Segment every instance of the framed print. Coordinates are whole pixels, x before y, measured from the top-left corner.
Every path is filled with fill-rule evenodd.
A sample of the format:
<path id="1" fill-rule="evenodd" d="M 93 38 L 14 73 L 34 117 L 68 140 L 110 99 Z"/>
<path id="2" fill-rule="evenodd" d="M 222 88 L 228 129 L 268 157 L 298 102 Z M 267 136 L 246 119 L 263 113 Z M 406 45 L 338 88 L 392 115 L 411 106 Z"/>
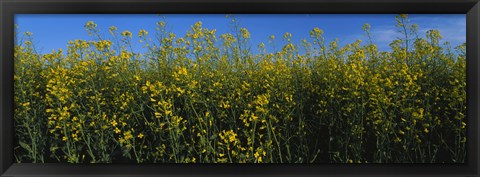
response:
<path id="1" fill-rule="evenodd" d="M 289 1 L 192 1 L 78 1 L 74 0 L 16 1 L 2 0 L 1 5 L 1 67 L 0 176 L 329 176 L 454 176 L 473 177 L 479 175 L 478 121 L 479 31 L 480 8 L 476 0 L 410 1 Z"/>

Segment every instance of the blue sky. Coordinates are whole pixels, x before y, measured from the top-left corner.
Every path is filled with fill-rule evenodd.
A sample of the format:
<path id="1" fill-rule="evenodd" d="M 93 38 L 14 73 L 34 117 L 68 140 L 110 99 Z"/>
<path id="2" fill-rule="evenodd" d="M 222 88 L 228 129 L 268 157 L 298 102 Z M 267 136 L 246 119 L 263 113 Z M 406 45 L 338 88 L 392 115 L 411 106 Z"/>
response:
<path id="1" fill-rule="evenodd" d="M 55 49 L 65 49 L 69 40 L 79 39 L 92 40 L 84 28 L 85 22 L 94 21 L 103 35 L 109 37 L 108 28 L 115 25 L 120 32 L 127 30 L 131 31 L 135 37 L 139 30 L 144 29 L 148 31 L 151 38 L 155 32 L 156 23 L 164 17 L 167 23 L 168 29 L 179 37 L 183 37 L 193 24 L 198 21 L 202 21 L 204 27 L 211 29 L 217 29 L 217 35 L 231 32 L 230 20 L 223 14 L 167 14 L 161 15 L 129 14 L 116 15 L 94 14 L 75 14 L 71 15 L 61 14 L 17 14 L 14 21 L 19 27 L 18 32 L 23 33 L 28 31 L 33 33 L 34 43 L 41 53 L 47 53 Z M 303 38 L 309 39 L 309 33 L 313 28 L 318 27 L 324 31 L 325 40 L 328 42 L 338 38 L 341 46 L 359 39 L 367 41 L 361 26 L 365 23 L 370 23 L 374 41 L 381 50 L 389 50 L 388 44 L 399 36 L 395 26 L 395 14 L 355 14 L 351 15 L 319 14 L 277 14 L 271 15 L 249 14 L 236 15 L 241 27 L 247 28 L 251 35 L 251 43 L 254 48 L 262 42 L 268 44 L 269 35 L 275 35 L 277 48 L 283 44 L 282 37 L 285 32 L 292 33 L 293 42 L 299 44 Z M 413 24 L 419 24 L 419 34 L 422 38 L 427 30 L 434 29 L 440 30 L 444 41 L 449 41 L 454 47 L 466 41 L 466 19 L 465 14 L 410 14 L 409 18 Z M 138 38 L 135 38 L 134 48 L 139 51 L 142 45 L 138 43 Z"/>

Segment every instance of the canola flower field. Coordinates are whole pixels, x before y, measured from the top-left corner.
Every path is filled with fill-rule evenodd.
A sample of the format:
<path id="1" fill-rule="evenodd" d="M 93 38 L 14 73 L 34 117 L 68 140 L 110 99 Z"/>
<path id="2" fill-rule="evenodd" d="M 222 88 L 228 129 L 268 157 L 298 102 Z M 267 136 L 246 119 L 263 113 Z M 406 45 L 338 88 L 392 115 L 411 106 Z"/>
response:
<path id="1" fill-rule="evenodd" d="M 442 37 L 439 31 L 432 30 L 420 35 L 417 25 L 410 23 L 406 14 L 395 17 L 402 38 L 390 42 L 391 51 L 379 51 L 372 38 L 368 23 L 363 26 L 367 40 L 339 46 L 337 41 L 325 41 L 321 28 L 311 29 L 310 37 L 297 44 L 291 42 L 291 34 L 270 37 L 270 44 L 253 46 L 249 43 L 250 33 L 232 18 L 234 33 L 217 34 L 215 29 L 203 28 L 201 22 L 195 23 L 184 37 L 179 37 L 167 31 L 165 21 L 159 21 L 155 33 L 142 30 L 138 32 L 120 31 L 113 26 L 108 29 L 109 36 L 101 35 L 96 24 L 92 21 L 85 24 L 86 31 L 97 40 L 74 40 L 68 43 L 66 51 L 59 50 L 46 54 L 37 54 L 31 33 L 16 34 L 14 88 L 15 110 L 14 114 L 16 135 L 15 160 L 20 163 L 278 163 L 464 163 L 466 156 L 466 77 L 465 44 L 451 48 L 440 41 Z M 139 40 L 147 52 L 135 53 L 131 46 L 133 40 Z M 274 52 L 266 52 L 276 39 L 287 42 Z"/>

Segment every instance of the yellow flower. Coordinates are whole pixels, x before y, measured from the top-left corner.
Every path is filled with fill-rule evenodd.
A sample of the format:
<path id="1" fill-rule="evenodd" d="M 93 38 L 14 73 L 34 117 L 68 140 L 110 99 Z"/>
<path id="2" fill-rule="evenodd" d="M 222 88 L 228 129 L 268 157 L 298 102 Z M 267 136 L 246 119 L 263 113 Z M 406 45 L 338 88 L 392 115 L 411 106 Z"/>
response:
<path id="1" fill-rule="evenodd" d="M 241 28 L 240 31 L 242 35 L 242 37 L 246 39 L 250 38 L 250 34 L 248 30 L 245 28 Z"/>
<path id="2" fill-rule="evenodd" d="M 172 115 L 172 111 L 170 110 L 165 110 L 165 114 L 168 115 Z"/>
<path id="3" fill-rule="evenodd" d="M 123 133 L 125 140 L 127 140 L 134 138 L 133 137 L 133 136 L 131 132 L 132 131 L 126 131 L 128 132 L 124 132 L 124 135 Z"/>
<path id="4" fill-rule="evenodd" d="M 119 138 L 119 141 L 122 145 L 125 141 L 125 139 L 123 138 Z"/>
<path id="5" fill-rule="evenodd" d="M 143 29 L 139 31 L 138 36 L 141 37 L 145 36 L 149 33 L 145 30 Z"/>
<path id="6" fill-rule="evenodd" d="M 23 107 L 26 107 L 30 105 L 30 102 L 27 102 L 21 105 L 25 106 Z"/>
<path id="7" fill-rule="evenodd" d="M 110 26 L 109 29 L 110 33 L 112 33 L 117 30 L 117 27 L 113 26 Z"/>
<path id="8" fill-rule="evenodd" d="M 132 38 L 132 33 L 130 31 L 126 30 L 122 32 L 122 36 L 128 37 Z"/>
<path id="9" fill-rule="evenodd" d="M 134 75 L 134 77 L 136 81 L 140 81 L 141 80 L 140 76 L 136 75 Z"/>
<path id="10" fill-rule="evenodd" d="M 258 115 L 257 117 L 254 113 L 252 113 L 251 117 L 253 121 L 256 121 L 258 119 Z"/>
<path id="11" fill-rule="evenodd" d="M 111 126 L 116 126 L 117 124 L 118 123 L 114 120 L 112 120 L 111 124 L 113 125 Z"/>
<path id="12" fill-rule="evenodd" d="M 254 155 L 255 158 L 259 158 L 260 156 L 260 155 L 257 151 Z"/>
<path id="13" fill-rule="evenodd" d="M 423 108 L 419 108 L 418 113 L 419 111 L 420 116 L 422 116 L 424 111 L 424 109 Z"/>
<path id="14" fill-rule="evenodd" d="M 97 23 L 96 25 L 93 21 L 88 21 L 85 26 L 87 28 L 96 28 L 97 27 Z"/>
<path id="15" fill-rule="evenodd" d="M 141 138 L 143 138 L 145 136 L 141 133 L 136 137 Z"/>
<path id="16" fill-rule="evenodd" d="M 156 118 L 159 119 L 157 118 L 161 118 L 161 114 L 157 112 L 154 113 Z"/>

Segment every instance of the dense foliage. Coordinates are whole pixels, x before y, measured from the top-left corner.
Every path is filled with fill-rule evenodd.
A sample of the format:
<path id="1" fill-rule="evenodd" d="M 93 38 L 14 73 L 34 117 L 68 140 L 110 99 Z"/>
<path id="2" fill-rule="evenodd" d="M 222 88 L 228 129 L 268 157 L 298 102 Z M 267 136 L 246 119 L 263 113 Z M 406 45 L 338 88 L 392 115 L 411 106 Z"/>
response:
<path id="1" fill-rule="evenodd" d="M 69 42 L 67 51 L 58 50 L 47 54 L 39 54 L 32 43 L 31 32 L 18 37 L 15 49 L 15 118 L 16 142 L 15 155 L 17 162 L 119 163 L 123 162 L 146 163 L 378 163 L 463 163 L 466 157 L 466 79 L 465 44 L 452 49 L 446 44 L 440 44 L 440 31 L 431 30 L 420 36 L 416 26 L 409 22 L 407 15 L 398 15 L 397 28 L 404 37 L 390 42 L 391 51 L 379 51 L 371 38 L 369 24 L 363 26 L 368 42 L 359 41 L 343 46 L 338 46 L 338 41 L 325 42 L 321 28 L 312 29 L 310 37 L 299 44 L 292 43 L 290 32 L 282 37 L 286 44 L 274 52 L 267 52 L 265 44 L 251 48 L 248 30 L 240 27 L 235 18 L 231 17 L 234 33 L 217 35 L 215 29 L 203 28 L 201 22 L 195 23 L 183 38 L 168 32 L 164 20 L 157 23 L 157 31 L 153 38 L 143 29 L 137 35 L 147 52 L 135 53 L 131 44 L 135 34 L 129 31 L 120 32 L 113 26 L 109 28 L 110 37 L 103 36 L 93 21 L 84 25 L 88 33 L 96 39 L 92 41 L 76 40 Z M 270 36 L 271 47 L 276 36 Z"/>

